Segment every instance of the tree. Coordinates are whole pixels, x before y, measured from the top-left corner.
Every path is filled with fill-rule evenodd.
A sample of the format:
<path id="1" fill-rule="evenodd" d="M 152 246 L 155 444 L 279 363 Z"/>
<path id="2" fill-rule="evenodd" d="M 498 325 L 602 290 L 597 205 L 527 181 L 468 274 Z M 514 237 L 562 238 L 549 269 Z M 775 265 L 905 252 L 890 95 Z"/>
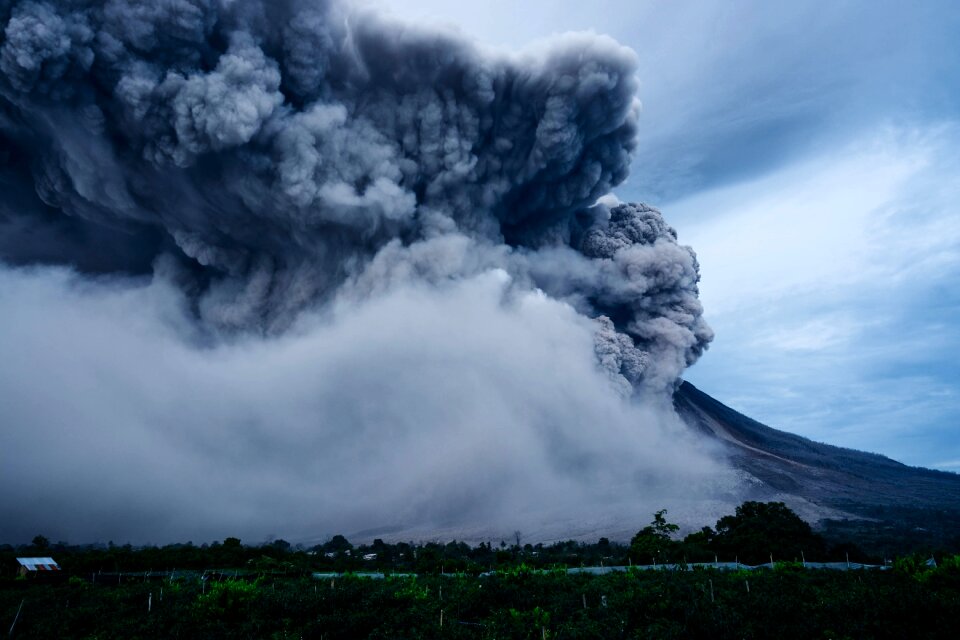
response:
<path id="1" fill-rule="evenodd" d="M 659 535 L 665 538 L 670 538 L 673 534 L 679 530 L 679 526 L 672 523 L 668 523 L 665 518 L 667 511 L 666 509 L 662 509 L 654 514 L 654 519 L 651 525 L 655 532 Z"/>
<path id="2" fill-rule="evenodd" d="M 674 554 L 678 545 L 676 541 L 672 540 L 672 536 L 679 530 L 679 525 L 667 522 L 665 516 L 667 509 L 662 509 L 654 514 L 654 518 L 650 525 L 639 531 L 631 540 L 630 551 L 632 556 L 636 558 L 638 562 L 643 563 L 648 559 L 654 559 L 659 562 L 669 560 Z"/>
<path id="3" fill-rule="evenodd" d="M 291 544 L 287 541 L 283 539 L 277 539 L 270 543 L 270 547 L 275 551 L 280 554 L 285 554 L 291 551 Z"/>
<path id="4" fill-rule="evenodd" d="M 32 542 L 32 546 L 38 550 L 43 551 L 48 549 L 50 545 L 49 539 L 42 535 L 38 535 L 33 538 Z"/>
<path id="5" fill-rule="evenodd" d="M 683 554 L 689 561 L 700 562 L 709 562 L 714 560 L 717 555 L 715 548 L 714 541 L 716 534 L 710 527 L 703 527 L 700 531 L 694 532 L 687 535 L 682 541 Z"/>
<path id="6" fill-rule="evenodd" d="M 353 545 L 342 535 L 338 534 L 332 537 L 323 547 L 326 551 L 335 553 L 340 552 L 344 552 L 353 549 Z"/>
<path id="7" fill-rule="evenodd" d="M 737 507 L 734 515 L 722 517 L 716 524 L 716 532 L 711 542 L 718 551 L 737 556 L 742 561 L 752 564 L 768 561 L 771 554 L 778 560 L 818 559 L 824 555 L 825 545 L 823 538 L 813 532 L 810 526 L 782 502 L 760 502 L 748 501 Z"/>

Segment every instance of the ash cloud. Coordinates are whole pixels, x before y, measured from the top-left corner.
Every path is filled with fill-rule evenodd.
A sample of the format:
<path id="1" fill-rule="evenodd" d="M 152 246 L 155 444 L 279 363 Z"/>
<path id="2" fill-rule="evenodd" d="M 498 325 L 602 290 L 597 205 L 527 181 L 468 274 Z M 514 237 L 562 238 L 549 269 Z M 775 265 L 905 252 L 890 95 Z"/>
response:
<path id="1" fill-rule="evenodd" d="M 5 173 L 27 167 L 39 209 L 45 204 L 92 225 L 160 230 L 190 267 L 203 267 L 210 322 L 239 329 L 283 330 L 308 303 L 329 298 L 353 265 L 363 265 L 392 238 L 412 239 L 458 229 L 485 241 L 535 246 L 554 239 L 555 231 L 625 177 L 634 138 L 637 106 L 634 53 L 606 38 L 574 34 L 518 56 L 485 54 L 460 38 L 392 23 L 371 13 L 328 2 L 173 2 L 151 7 L 120 0 L 109 2 L 19 2 L 8 5 L 0 56 L 4 143 L 11 149 Z"/>
<path id="2" fill-rule="evenodd" d="M 389 522 L 504 522 L 504 514 L 535 513 L 559 495 L 579 496 L 565 505 L 610 504 L 611 487 L 673 496 L 670 486 L 708 486 L 680 478 L 721 477 L 723 470 L 676 429 L 668 393 L 713 338 L 697 298 L 698 263 L 656 209 L 603 198 L 628 176 L 639 109 L 635 53 L 604 36 L 569 33 L 515 54 L 484 50 L 455 34 L 421 29 L 338 1 L 184 0 L 152 4 L 128 0 L 49 2 L 27 0 L 0 4 L 0 251 L 4 309 L 21 308 L 23 326 L 8 324 L 2 358 L 3 393 L 14 405 L 5 439 L 4 480 L 36 478 L 23 455 L 35 425 L 75 472 L 98 514 L 139 497 L 155 531 L 216 535 L 218 521 L 264 533 L 255 522 L 272 514 L 302 532 L 320 521 L 296 515 L 296 499 L 323 505 L 332 525 L 362 528 Z M 4 506 L 19 514 L 37 500 L 74 504 L 64 473 L 31 489 L 28 482 Z M 37 367 L 39 394 L 60 395 L 77 410 L 75 425 L 23 389 L 18 373 Z M 204 515 L 190 488 L 206 483 L 238 499 L 236 514 L 226 507 Z M 123 457 L 115 474 L 76 467 L 56 434 L 90 457 Z M 106 536 L 110 528 L 81 525 L 83 511 L 64 506 L 79 533 Z M 525 488 L 497 509 L 498 476 Z M 153 488 L 167 468 L 182 472 L 161 491 Z M 419 452 L 437 444 L 443 461 L 427 462 Z M 78 384 L 55 373 L 58 368 L 98 383 Z M 168 453 L 162 461 L 143 458 L 153 448 Z M 455 479 L 468 458 L 476 473 Z M 621 475 L 603 471 L 614 461 L 625 466 Z M 110 415 L 123 393 L 126 413 Z M 54 341 L 59 325 L 71 338 Z"/>

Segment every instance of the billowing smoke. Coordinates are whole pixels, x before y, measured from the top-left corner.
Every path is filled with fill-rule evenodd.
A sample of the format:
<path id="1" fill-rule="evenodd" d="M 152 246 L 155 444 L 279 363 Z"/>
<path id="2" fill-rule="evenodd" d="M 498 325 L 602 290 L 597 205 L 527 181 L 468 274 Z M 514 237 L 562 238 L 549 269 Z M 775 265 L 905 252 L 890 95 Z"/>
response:
<path id="1" fill-rule="evenodd" d="M 702 499 L 721 472 L 674 422 L 668 393 L 712 339 L 697 298 L 698 264 L 655 208 L 602 199 L 628 175 L 639 112 L 634 53 L 602 35 L 569 34 L 514 55 L 484 50 L 456 35 L 407 25 L 343 3 L 316 0 L 24 1 L 0 1 L 0 239 L 2 323 L 3 464 L 4 508 L 21 522 L 61 526 L 38 515 L 44 501 L 58 503 L 68 530 L 86 535 L 230 534 L 229 525 L 262 535 L 267 517 L 302 535 L 325 527 L 519 525 L 557 519 L 536 505 L 551 504 L 576 520 L 587 503 L 656 507 L 679 486 Z M 139 528 L 102 514 L 135 512 L 152 524 Z M 68 486 L 86 487 L 86 511 Z M 216 495 L 232 496 L 235 503 L 210 506 Z"/>

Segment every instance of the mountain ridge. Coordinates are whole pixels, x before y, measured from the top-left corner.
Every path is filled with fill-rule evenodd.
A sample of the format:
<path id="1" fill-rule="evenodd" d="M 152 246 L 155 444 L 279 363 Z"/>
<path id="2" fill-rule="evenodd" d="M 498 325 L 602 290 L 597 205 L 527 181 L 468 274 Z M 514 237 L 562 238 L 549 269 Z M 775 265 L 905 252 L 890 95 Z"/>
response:
<path id="1" fill-rule="evenodd" d="M 752 479 L 752 499 L 777 499 L 803 508 L 807 515 L 821 521 L 821 527 L 846 530 L 870 528 L 874 534 L 917 530 L 929 533 L 930 542 L 942 542 L 956 535 L 960 524 L 960 475 L 946 471 L 910 466 L 882 455 L 816 442 L 804 437 L 767 426 L 723 404 L 685 380 L 674 393 L 674 406 L 681 419 L 691 428 L 719 444 L 734 467 Z"/>

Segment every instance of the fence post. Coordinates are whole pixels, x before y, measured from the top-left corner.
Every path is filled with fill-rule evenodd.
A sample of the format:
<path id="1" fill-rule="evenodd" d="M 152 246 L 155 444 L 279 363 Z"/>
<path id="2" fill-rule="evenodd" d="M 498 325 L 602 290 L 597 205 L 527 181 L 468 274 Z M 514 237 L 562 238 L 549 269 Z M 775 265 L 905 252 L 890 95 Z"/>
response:
<path id="1" fill-rule="evenodd" d="M 16 624 L 18 620 L 25 600 L 22 599 L 12 624 L 11 625 L 8 636 L 12 637 L 14 630 Z"/>

